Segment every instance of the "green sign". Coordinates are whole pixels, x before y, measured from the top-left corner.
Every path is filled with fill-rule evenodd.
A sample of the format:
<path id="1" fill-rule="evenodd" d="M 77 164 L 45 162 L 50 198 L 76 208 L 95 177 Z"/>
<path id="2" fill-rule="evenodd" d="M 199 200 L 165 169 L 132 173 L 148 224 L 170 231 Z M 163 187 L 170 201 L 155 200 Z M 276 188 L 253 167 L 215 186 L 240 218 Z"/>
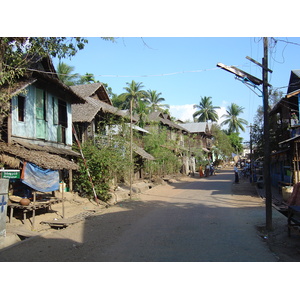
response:
<path id="1" fill-rule="evenodd" d="M 0 177 L 7 179 L 20 179 L 20 171 L 18 170 L 1 170 L 1 172 L 2 176 Z"/>

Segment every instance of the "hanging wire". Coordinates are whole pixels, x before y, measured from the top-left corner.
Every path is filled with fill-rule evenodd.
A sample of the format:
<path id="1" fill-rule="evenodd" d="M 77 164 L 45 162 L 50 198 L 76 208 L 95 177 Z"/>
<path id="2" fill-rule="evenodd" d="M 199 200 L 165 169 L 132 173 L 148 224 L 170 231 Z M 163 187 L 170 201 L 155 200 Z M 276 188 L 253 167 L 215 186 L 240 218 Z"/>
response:
<path id="1" fill-rule="evenodd" d="M 215 68 L 206 69 L 187 71 L 182 71 L 170 73 L 157 74 L 147 75 L 104 75 L 102 74 L 94 75 L 94 77 L 117 77 L 115 78 L 121 77 L 119 78 L 128 77 L 154 77 L 169 76 L 181 74 L 190 73 L 198 73 L 208 71 L 218 70 L 220 68 L 215 67 Z M 36 71 L 40 73 L 43 73 L 52 75 L 54 74 L 64 76 L 70 76 L 73 74 L 63 74 L 51 72 L 44 71 L 33 69 L 26 69 L 29 71 Z"/>

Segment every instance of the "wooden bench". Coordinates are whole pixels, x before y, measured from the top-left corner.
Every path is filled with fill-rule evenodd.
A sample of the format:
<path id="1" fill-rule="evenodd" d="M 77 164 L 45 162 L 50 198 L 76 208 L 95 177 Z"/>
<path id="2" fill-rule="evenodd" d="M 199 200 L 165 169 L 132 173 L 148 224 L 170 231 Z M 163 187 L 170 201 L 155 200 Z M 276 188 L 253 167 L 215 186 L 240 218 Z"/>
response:
<path id="1" fill-rule="evenodd" d="M 32 219 L 32 227 L 34 227 L 35 215 L 35 211 L 41 209 L 45 209 L 48 211 L 52 204 L 63 202 L 62 201 L 62 199 L 55 198 L 53 199 L 46 199 L 34 202 L 31 202 L 30 205 L 24 206 L 18 203 L 16 203 L 9 201 L 8 206 L 10 209 L 10 215 L 9 222 L 11 223 L 13 218 L 14 210 L 17 209 L 22 211 L 23 213 L 23 222 L 25 225 L 26 218 L 27 216 L 27 212 L 33 212 Z"/>
<path id="2" fill-rule="evenodd" d="M 289 206 L 288 209 L 288 234 L 289 238 L 291 234 L 291 228 L 298 227 L 300 227 L 300 206 Z"/>

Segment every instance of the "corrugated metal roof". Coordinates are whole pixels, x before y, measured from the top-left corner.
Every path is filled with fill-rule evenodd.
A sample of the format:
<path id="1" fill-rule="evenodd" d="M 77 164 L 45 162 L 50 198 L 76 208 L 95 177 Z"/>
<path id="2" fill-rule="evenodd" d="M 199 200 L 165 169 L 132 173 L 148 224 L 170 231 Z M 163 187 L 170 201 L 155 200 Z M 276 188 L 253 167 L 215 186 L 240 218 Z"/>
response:
<path id="1" fill-rule="evenodd" d="M 199 133 L 203 132 L 204 133 L 206 132 L 206 128 L 207 124 L 206 122 L 199 122 L 195 123 L 184 123 L 179 125 L 184 128 L 190 132 L 193 133 Z"/>
<path id="2" fill-rule="evenodd" d="M 144 149 L 140 147 L 135 144 L 133 144 L 132 147 L 133 151 L 144 158 L 148 160 L 155 160 L 155 159 L 151 154 L 147 153 Z"/>

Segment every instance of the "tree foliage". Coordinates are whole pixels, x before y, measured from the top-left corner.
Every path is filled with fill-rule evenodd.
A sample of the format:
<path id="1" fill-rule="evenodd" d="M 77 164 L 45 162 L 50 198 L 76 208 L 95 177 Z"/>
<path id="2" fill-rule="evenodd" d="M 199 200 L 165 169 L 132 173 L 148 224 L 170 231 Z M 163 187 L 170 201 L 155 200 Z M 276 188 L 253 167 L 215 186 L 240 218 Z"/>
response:
<path id="1" fill-rule="evenodd" d="M 174 151 L 177 146 L 174 142 L 167 139 L 167 134 L 166 129 L 162 129 L 158 130 L 151 130 L 149 135 L 145 136 L 144 141 L 144 147 L 146 151 L 155 157 L 155 161 L 148 161 L 146 171 L 150 174 L 160 176 L 160 175 L 173 174 L 179 173 L 181 164 L 179 159 Z"/>
<path id="2" fill-rule="evenodd" d="M 233 149 L 232 143 L 229 136 L 222 130 L 221 129 L 219 125 L 215 124 L 212 127 L 212 133 L 214 142 L 214 146 L 218 148 L 219 150 L 219 154 L 222 156 L 227 157 L 231 157 L 232 152 L 234 152 L 234 147 Z"/>
<path id="3" fill-rule="evenodd" d="M 162 96 L 161 98 L 161 93 L 159 93 L 155 90 L 147 90 L 146 95 L 146 102 L 148 107 L 151 112 L 158 111 L 164 111 L 164 109 L 169 108 L 169 105 L 167 104 L 162 104 L 163 100 L 164 102 L 165 100 Z"/>
<path id="4" fill-rule="evenodd" d="M 86 39 L 78 37 L 71 38 L 63 37 L 0 37 L 0 85 L 4 88 L 0 94 L 0 121 L 1 123 L 6 116 L 9 109 L 9 101 L 11 97 L 11 89 L 17 80 L 19 78 L 25 75 L 25 73 L 30 65 L 40 57 L 50 56 L 54 57 L 63 58 L 74 56 L 77 52 L 79 50 L 83 49 L 85 44 L 88 42 Z"/>
<path id="5" fill-rule="evenodd" d="M 140 82 L 136 82 L 133 80 L 130 82 L 126 82 L 127 86 L 125 87 L 124 88 L 126 92 L 120 95 L 123 100 L 122 107 L 122 109 L 129 109 L 130 107 L 130 103 L 132 100 L 132 105 L 133 109 L 135 109 L 139 100 L 144 100 L 146 97 L 146 93 L 143 89 L 144 85 Z"/>
<path id="6" fill-rule="evenodd" d="M 216 111 L 217 108 L 220 108 L 216 106 L 213 106 L 212 102 L 211 97 L 201 97 L 201 101 L 200 101 L 199 105 L 194 105 L 194 108 L 198 109 L 193 115 L 194 118 L 196 118 L 197 122 L 206 122 L 210 120 L 213 121 L 213 122 L 218 120 L 218 115 Z"/>
<path id="7" fill-rule="evenodd" d="M 238 133 L 240 129 L 241 130 L 245 133 L 245 129 L 243 125 L 247 125 L 248 123 L 247 121 L 243 119 L 238 117 L 241 113 L 243 113 L 244 108 L 234 103 L 232 103 L 229 107 L 228 105 L 226 112 L 228 113 L 221 116 L 226 118 L 221 124 L 221 126 L 225 125 L 229 125 L 228 131 L 230 135 L 232 133 Z"/>
<path id="8" fill-rule="evenodd" d="M 128 146 L 123 139 L 115 139 L 105 143 L 102 141 L 98 143 L 88 142 L 83 145 L 82 149 L 84 156 L 86 159 L 86 163 L 94 185 L 97 197 L 103 201 L 109 200 L 110 196 L 109 192 L 117 182 L 122 182 L 129 176 L 130 164 Z M 79 192 L 83 196 L 92 198 L 94 194 L 91 183 L 88 176 L 85 164 L 82 158 L 80 158 L 78 163 L 80 168 L 79 169 L 74 176 L 74 190 Z"/>
<path id="9" fill-rule="evenodd" d="M 80 76 L 78 73 L 74 73 L 75 67 L 69 65 L 63 62 L 59 62 L 59 63 L 56 69 L 58 76 L 61 81 L 68 86 L 71 86 L 77 84 L 78 80 L 79 80 Z"/>

